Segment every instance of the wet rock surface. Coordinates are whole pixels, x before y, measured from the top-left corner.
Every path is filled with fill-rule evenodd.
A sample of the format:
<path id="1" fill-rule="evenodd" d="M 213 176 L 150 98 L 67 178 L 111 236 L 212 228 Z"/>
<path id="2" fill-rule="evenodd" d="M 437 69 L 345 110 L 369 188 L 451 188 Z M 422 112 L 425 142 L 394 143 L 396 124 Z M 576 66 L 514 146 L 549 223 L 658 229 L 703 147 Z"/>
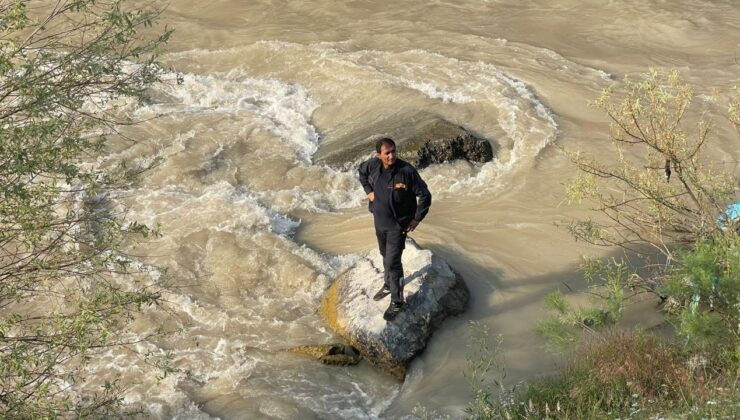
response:
<path id="1" fill-rule="evenodd" d="M 321 304 L 320 313 L 329 326 L 350 345 L 358 350 L 363 357 L 374 365 L 401 380 L 405 378 L 408 365 L 412 359 L 422 352 L 432 334 L 448 316 L 461 314 L 465 310 L 469 297 L 469 292 L 463 280 L 445 261 L 428 250 L 421 249 L 412 239 L 408 239 L 403 257 L 405 275 L 404 296 L 406 303 L 398 316 L 390 322 L 383 320 L 383 313 L 390 303 L 389 296 L 378 302 L 371 298 L 383 283 L 382 259 L 377 251 L 360 260 L 355 266 L 338 277 L 326 292 Z"/>
<path id="2" fill-rule="evenodd" d="M 362 358 L 361 354 L 357 350 L 350 346 L 340 343 L 334 343 L 335 344 L 311 345 L 299 346 L 288 349 L 287 351 L 292 353 L 299 354 L 317 359 L 323 363 L 329 365 L 337 365 L 339 366 L 354 365 L 360 362 Z"/>
<path id="3" fill-rule="evenodd" d="M 315 162 L 342 168 L 355 165 L 375 154 L 375 141 L 382 136 L 392 137 L 397 143 L 400 158 L 409 162 L 418 168 L 422 168 L 432 164 L 462 159 L 474 162 L 486 162 L 492 160 L 497 148 L 489 141 L 477 136 L 465 128 L 431 113 L 417 113 L 413 114 L 404 114 L 372 124 L 360 130 L 339 136 L 320 146 L 315 156 Z"/>

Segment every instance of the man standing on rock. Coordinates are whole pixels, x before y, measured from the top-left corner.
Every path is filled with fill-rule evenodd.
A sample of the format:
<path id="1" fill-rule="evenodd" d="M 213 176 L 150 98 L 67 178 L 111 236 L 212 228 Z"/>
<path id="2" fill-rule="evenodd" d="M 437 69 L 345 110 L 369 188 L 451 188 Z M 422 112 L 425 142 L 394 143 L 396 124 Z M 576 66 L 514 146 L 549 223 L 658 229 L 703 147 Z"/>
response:
<path id="1" fill-rule="evenodd" d="M 403 291 L 403 275 L 402 256 L 407 233 L 413 231 L 427 214 L 431 204 L 431 193 L 415 168 L 410 164 L 397 158 L 396 144 L 392 139 L 383 137 L 376 142 L 377 155 L 361 164 L 358 171 L 360 181 L 369 200 L 369 210 L 373 213 L 375 229 L 380 252 L 383 257 L 384 273 L 384 285 L 372 298 L 378 301 L 391 294 L 391 302 L 384 314 L 384 319 L 391 321 L 400 311 L 404 304 Z"/>

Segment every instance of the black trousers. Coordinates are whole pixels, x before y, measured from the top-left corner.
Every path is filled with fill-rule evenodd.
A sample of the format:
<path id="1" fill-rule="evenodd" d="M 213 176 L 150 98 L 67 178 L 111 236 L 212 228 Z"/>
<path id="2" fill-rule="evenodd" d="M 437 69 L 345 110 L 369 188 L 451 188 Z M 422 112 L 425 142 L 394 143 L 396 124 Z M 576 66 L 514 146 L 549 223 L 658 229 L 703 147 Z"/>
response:
<path id="1" fill-rule="evenodd" d="M 405 246 L 406 233 L 400 230 L 378 230 L 376 227 L 376 235 L 378 242 L 380 252 L 383 257 L 384 273 L 384 281 L 386 286 L 390 289 L 392 302 L 402 303 L 404 301 L 403 296 L 403 278 L 402 253 Z"/>

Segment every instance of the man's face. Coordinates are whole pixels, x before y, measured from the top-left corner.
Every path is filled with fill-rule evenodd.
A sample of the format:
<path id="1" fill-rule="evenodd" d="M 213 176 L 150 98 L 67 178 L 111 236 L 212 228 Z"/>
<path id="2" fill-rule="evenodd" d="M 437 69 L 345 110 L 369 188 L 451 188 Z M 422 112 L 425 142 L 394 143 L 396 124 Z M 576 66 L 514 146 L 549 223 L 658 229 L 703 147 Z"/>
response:
<path id="1" fill-rule="evenodd" d="M 379 159 L 380 159 L 385 167 L 391 166 L 396 162 L 397 154 L 395 147 L 385 144 L 383 144 L 379 153 L 378 154 Z"/>

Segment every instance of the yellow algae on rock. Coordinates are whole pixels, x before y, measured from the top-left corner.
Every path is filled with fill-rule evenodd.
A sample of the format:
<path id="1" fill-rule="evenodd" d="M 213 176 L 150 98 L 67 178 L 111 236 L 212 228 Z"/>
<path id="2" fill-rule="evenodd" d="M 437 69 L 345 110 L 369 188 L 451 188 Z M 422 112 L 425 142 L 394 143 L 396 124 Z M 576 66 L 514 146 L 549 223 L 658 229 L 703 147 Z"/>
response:
<path id="1" fill-rule="evenodd" d="M 288 352 L 307 356 L 318 360 L 325 364 L 345 366 L 357 364 L 362 359 L 360 354 L 356 349 L 339 343 L 334 344 L 312 345 L 299 346 L 288 349 Z"/>
<path id="2" fill-rule="evenodd" d="M 339 324 L 338 319 L 338 302 L 340 282 L 336 280 L 327 290 L 322 300 L 319 312 L 322 317 L 331 329 L 341 336 L 342 336 L 342 329 Z"/>
<path id="3" fill-rule="evenodd" d="M 289 352 L 303 355 L 318 359 L 323 356 L 327 354 L 331 345 L 306 345 L 302 346 L 298 346 L 291 348 L 287 350 Z"/>

